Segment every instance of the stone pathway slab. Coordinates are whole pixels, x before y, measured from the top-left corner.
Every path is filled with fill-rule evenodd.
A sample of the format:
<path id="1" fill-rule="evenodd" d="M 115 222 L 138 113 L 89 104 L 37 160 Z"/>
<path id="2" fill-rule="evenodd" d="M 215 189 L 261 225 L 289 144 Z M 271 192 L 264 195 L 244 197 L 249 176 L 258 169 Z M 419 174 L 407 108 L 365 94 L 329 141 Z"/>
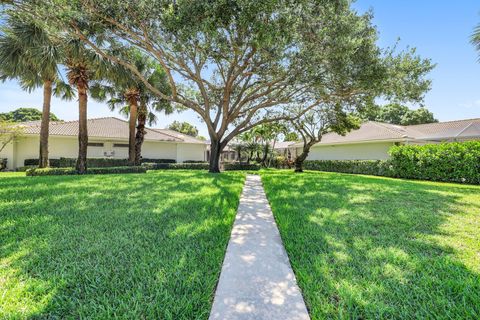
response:
<path id="1" fill-rule="evenodd" d="M 228 246 L 213 304 L 209 319 L 234 320 L 256 319 L 254 320 L 271 319 L 280 320 L 284 319 L 299 320 L 305 320 L 310 319 L 302 296 L 298 287 L 270 207 L 268 203 L 259 175 L 248 175 L 243 189 L 237 214 Z"/>

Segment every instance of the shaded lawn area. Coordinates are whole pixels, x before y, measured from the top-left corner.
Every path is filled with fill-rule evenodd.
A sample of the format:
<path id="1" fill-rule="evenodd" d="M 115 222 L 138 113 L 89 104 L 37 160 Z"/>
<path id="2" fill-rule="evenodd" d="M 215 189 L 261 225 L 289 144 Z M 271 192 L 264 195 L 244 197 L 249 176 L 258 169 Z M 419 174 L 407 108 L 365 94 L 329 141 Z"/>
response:
<path id="1" fill-rule="evenodd" d="M 387 318 L 406 319 L 480 319 L 480 187 L 440 183 L 399 180 L 384 178 L 331 173 L 309 172 L 298 174 L 283 172 L 262 172 L 262 179 L 287 251 L 310 312 L 312 319 L 340 318 L 349 319 L 383 319 Z"/>
<path id="2" fill-rule="evenodd" d="M 245 176 L 239 173 L 227 173 L 216 175 L 195 171 L 157 171 L 145 174 L 83 176 L 15 177 L 0 176 L 0 318 L 109 318 L 114 317 L 136 319 L 207 319 L 209 313 Z"/>

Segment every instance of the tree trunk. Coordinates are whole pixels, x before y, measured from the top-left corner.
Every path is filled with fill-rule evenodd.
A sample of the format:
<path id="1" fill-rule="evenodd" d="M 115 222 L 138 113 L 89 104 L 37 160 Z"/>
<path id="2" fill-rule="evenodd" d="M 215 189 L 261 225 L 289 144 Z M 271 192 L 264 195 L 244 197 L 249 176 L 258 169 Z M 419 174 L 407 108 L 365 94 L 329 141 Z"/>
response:
<path id="1" fill-rule="evenodd" d="M 140 165 L 141 163 L 141 151 L 144 140 L 144 137 L 146 133 L 145 128 L 147 113 L 147 109 L 145 105 L 141 105 L 138 111 L 138 122 L 136 134 L 135 139 L 135 165 Z"/>
<path id="2" fill-rule="evenodd" d="M 309 142 L 304 144 L 303 149 L 301 154 L 297 157 L 296 158 L 294 162 L 295 168 L 295 172 L 303 172 L 303 163 L 306 159 L 307 158 L 311 148 L 316 142 L 317 141 L 311 141 Z"/>
<path id="3" fill-rule="evenodd" d="M 212 173 L 220 173 L 220 163 L 219 165 L 220 160 L 220 156 L 223 148 L 222 149 L 221 143 L 217 140 L 211 139 L 210 157 L 209 162 L 209 172 Z"/>
<path id="4" fill-rule="evenodd" d="M 77 87 L 79 99 L 79 133 L 78 137 L 79 147 L 79 151 L 77 160 L 76 165 L 76 170 L 81 174 L 85 174 L 87 169 L 87 154 L 88 142 L 87 119 L 87 103 L 88 99 L 87 94 L 87 86 L 83 84 L 79 84 Z"/>
<path id="5" fill-rule="evenodd" d="M 49 166 L 49 153 L 48 148 L 49 132 L 50 112 L 52 92 L 52 80 L 45 80 L 43 86 L 43 103 L 41 124 L 40 133 L 39 159 L 39 168 L 45 168 Z"/>
<path id="6" fill-rule="evenodd" d="M 129 161 L 128 161 L 131 166 L 135 165 L 136 159 L 136 124 L 137 120 L 138 102 L 136 98 L 132 98 L 129 102 L 130 111 L 129 118 Z"/>

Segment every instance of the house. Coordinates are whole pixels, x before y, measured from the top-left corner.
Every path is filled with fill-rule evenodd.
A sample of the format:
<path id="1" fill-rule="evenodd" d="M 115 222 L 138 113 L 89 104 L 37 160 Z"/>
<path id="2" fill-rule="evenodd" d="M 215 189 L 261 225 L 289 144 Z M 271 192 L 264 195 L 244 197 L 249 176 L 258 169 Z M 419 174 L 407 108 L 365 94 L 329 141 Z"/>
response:
<path id="1" fill-rule="evenodd" d="M 363 123 L 359 129 L 351 131 L 344 136 L 334 133 L 328 133 L 324 135 L 322 141 L 312 147 L 308 156 L 307 160 L 383 160 L 389 157 L 388 151 L 393 145 L 412 144 L 428 144 L 446 142 L 474 140 L 480 140 L 480 118 L 474 119 L 461 120 L 426 124 L 405 126 L 396 125 L 385 123 L 370 121 Z M 301 153 L 303 143 L 296 143 L 292 145 L 297 148 L 297 154 Z"/>
<path id="2" fill-rule="evenodd" d="M 173 159 L 179 162 L 191 160 L 206 161 L 206 146 L 204 141 L 180 133 L 173 130 L 146 128 L 145 140 L 142 149 L 142 157 L 150 159 Z M 87 123 L 89 139 L 87 154 L 87 158 L 111 158 L 124 159 L 128 158 L 128 137 L 129 131 L 128 122 L 114 117 L 89 119 Z M 0 158 L 7 158 L 7 168 L 11 170 L 23 166 L 25 159 L 36 159 L 39 155 L 39 145 L 40 121 L 20 123 L 23 128 L 22 136 L 14 142 L 6 146 L 0 154 Z M 50 122 L 49 155 L 50 159 L 67 158 L 76 158 L 78 154 L 78 121 L 67 121 L 63 122 Z"/>

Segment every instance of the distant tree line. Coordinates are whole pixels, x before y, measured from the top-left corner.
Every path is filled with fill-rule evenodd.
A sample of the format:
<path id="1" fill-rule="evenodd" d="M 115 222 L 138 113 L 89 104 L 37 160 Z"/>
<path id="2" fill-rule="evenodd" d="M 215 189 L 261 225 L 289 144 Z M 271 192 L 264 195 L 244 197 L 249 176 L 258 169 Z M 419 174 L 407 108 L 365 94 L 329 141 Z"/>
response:
<path id="1" fill-rule="evenodd" d="M 34 108 L 18 108 L 16 110 L 4 113 L 0 113 L 0 121 L 16 122 L 37 121 L 42 119 L 42 112 Z M 50 113 L 50 121 L 61 121 L 54 113 Z"/>

